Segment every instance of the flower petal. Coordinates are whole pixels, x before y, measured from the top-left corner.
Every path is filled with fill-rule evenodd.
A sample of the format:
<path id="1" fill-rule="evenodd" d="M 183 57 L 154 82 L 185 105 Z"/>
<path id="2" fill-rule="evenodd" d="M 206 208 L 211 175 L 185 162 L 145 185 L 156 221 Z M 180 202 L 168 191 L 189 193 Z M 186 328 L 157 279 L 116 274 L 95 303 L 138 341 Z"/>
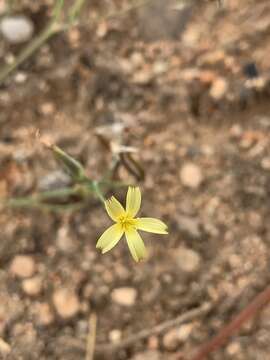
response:
<path id="1" fill-rule="evenodd" d="M 137 229 L 142 230 L 148 232 L 160 234 L 168 234 L 167 227 L 167 225 L 161 221 L 155 218 L 150 218 L 144 217 L 146 218 L 137 218 L 136 221 L 136 225 L 135 225 Z"/>
<path id="2" fill-rule="evenodd" d="M 147 256 L 147 252 L 143 241 L 139 234 L 134 228 L 129 228 L 125 233 L 129 249 L 134 260 L 137 262 L 143 259 Z"/>
<path id="3" fill-rule="evenodd" d="M 105 207 L 108 214 L 111 218 L 113 220 L 117 222 L 120 216 L 121 216 L 125 215 L 125 211 L 123 207 L 119 201 L 114 197 L 112 196 L 111 198 L 105 201 Z"/>
<path id="4" fill-rule="evenodd" d="M 140 208 L 141 202 L 141 193 L 139 187 L 129 187 L 128 190 L 126 200 L 126 210 L 127 214 L 131 217 L 133 217 L 136 215 Z"/>
<path id="5" fill-rule="evenodd" d="M 121 225 L 119 224 L 115 224 L 111 226 L 101 235 L 96 245 L 96 248 L 98 248 L 102 250 L 102 254 L 112 249 L 118 242 L 122 236 L 124 232 Z"/>

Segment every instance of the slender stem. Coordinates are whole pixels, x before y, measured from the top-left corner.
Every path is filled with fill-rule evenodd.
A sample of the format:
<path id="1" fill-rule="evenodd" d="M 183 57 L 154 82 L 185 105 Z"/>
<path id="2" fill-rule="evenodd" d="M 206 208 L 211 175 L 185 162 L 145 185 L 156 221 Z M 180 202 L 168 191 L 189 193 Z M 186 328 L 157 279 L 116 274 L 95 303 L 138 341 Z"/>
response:
<path id="1" fill-rule="evenodd" d="M 77 187 L 69 187 L 65 188 L 62 188 L 54 190 L 50 190 L 48 191 L 42 192 L 36 195 L 37 199 L 42 200 L 44 200 L 43 201 L 51 198 L 64 197 L 78 194 L 79 191 Z"/>
<path id="2" fill-rule="evenodd" d="M 70 25 L 74 23 L 78 17 L 81 11 L 83 6 L 84 6 L 86 0 L 77 0 L 71 8 L 69 12 L 68 19 L 69 17 L 69 23 Z"/>
<path id="3" fill-rule="evenodd" d="M 97 321 L 97 317 L 95 313 L 91 315 L 89 319 L 89 330 L 87 340 L 86 356 L 85 360 L 93 360 L 94 358 L 95 347 L 96 341 L 96 335 Z"/>
<path id="4" fill-rule="evenodd" d="M 95 193 L 102 203 L 102 205 L 105 201 L 105 199 L 103 193 L 101 191 L 99 184 L 99 182 L 95 181 L 93 181 L 92 184 L 92 188 Z"/>

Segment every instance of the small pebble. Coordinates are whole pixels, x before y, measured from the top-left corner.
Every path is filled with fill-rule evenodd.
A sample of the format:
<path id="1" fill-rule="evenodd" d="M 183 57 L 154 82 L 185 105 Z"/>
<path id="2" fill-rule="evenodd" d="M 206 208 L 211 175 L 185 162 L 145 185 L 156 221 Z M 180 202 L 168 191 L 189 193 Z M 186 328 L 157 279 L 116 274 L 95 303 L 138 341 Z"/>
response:
<path id="1" fill-rule="evenodd" d="M 164 335 L 163 340 L 163 345 L 165 349 L 170 351 L 175 350 L 179 347 L 179 345 L 187 340 L 190 335 L 193 328 L 193 324 L 191 323 L 189 324 L 185 324 L 183 325 L 179 328 L 172 329 L 170 330 Z"/>
<path id="2" fill-rule="evenodd" d="M 20 278 L 27 278 L 33 276 L 34 273 L 36 269 L 36 266 L 34 260 L 31 256 L 23 255 L 17 255 L 12 261 L 11 265 L 10 266 L 10 272 L 14 275 Z"/>
<path id="3" fill-rule="evenodd" d="M 185 247 L 181 247 L 177 249 L 175 249 L 174 254 L 176 262 L 180 270 L 184 272 L 189 274 L 197 272 L 199 270 L 201 262 L 201 258 L 199 254 L 193 250 Z"/>
<path id="4" fill-rule="evenodd" d="M 184 233 L 188 236 L 192 238 L 197 239 L 201 237 L 201 233 L 200 224 L 198 220 L 198 219 L 187 216 L 182 215 L 178 215 L 177 217 L 176 215 L 176 219 L 179 230 Z"/>
<path id="5" fill-rule="evenodd" d="M 195 189 L 199 187 L 203 180 L 202 172 L 201 171 L 200 167 L 195 164 L 191 163 L 187 163 L 181 168 L 180 173 L 180 178 L 183 185 L 190 188 Z"/>
<path id="6" fill-rule="evenodd" d="M 67 226 L 61 226 L 57 232 L 56 241 L 56 245 L 59 250 L 65 253 L 72 253 L 75 249 L 75 245 L 72 237 Z"/>
<path id="7" fill-rule="evenodd" d="M 157 336 L 153 335 L 151 336 L 150 336 L 147 342 L 147 347 L 151 350 L 157 350 L 159 347 L 159 338 Z"/>
<path id="8" fill-rule="evenodd" d="M 113 329 L 115 330 L 110 331 L 109 335 L 109 339 L 111 343 L 117 343 L 121 340 L 122 336 L 122 332 L 118 329 Z"/>
<path id="9" fill-rule="evenodd" d="M 261 162 L 261 167 L 265 170 L 270 170 L 270 157 L 266 157 L 262 159 Z"/>
<path id="10" fill-rule="evenodd" d="M 75 292 L 67 290 L 68 289 L 59 289 L 54 292 L 53 297 L 53 303 L 57 312 L 59 316 L 65 319 L 73 317 L 79 312 L 80 308 L 80 303 L 78 297 Z"/>
<path id="11" fill-rule="evenodd" d="M 10 345 L 1 338 L 0 339 L 0 354 L 5 358 L 6 358 L 5 356 L 9 354 L 11 352 L 11 348 Z"/>
<path id="12" fill-rule="evenodd" d="M 228 90 L 228 85 L 227 81 L 223 78 L 217 78 L 213 83 L 210 89 L 210 96 L 215 100 L 221 100 L 225 95 Z"/>
<path id="13" fill-rule="evenodd" d="M 177 346 L 178 348 L 179 343 L 177 331 L 177 329 L 171 329 L 164 335 L 163 340 L 162 342 L 165 349 L 171 351 L 176 350 Z"/>
<path id="14" fill-rule="evenodd" d="M 22 288 L 25 293 L 30 296 L 35 296 L 39 295 L 42 289 L 42 280 L 40 276 L 36 276 L 28 279 L 24 279 L 22 283 Z"/>
<path id="15" fill-rule="evenodd" d="M 237 356 L 240 352 L 241 354 L 241 346 L 239 342 L 233 341 L 235 342 L 233 342 L 227 346 L 226 351 L 229 356 Z"/>
<path id="16" fill-rule="evenodd" d="M 39 303 L 38 305 L 37 303 L 36 310 L 37 321 L 40 325 L 44 326 L 47 326 L 54 322 L 54 316 L 52 311 L 48 303 Z"/>
<path id="17" fill-rule="evenodd" d="M 34 31 L 34 27 L 32 21 L 31 23 L 30 19 L 22 15 L 17 15 L 19 16 L 14 16 L 6 17 L 1 21 L 0 26 L 0 30 L 3 36 L 9 43 L 13 44 L 17 44 L 25 42 L 29 40 L 32 36 Z"/>
<path id="18" fill-rule="evenodd" d="M 54 114 L 56 110 L 54 103 L 50 102 L 46 102 L 42 104 L 41 105 L 39 109 L 40 113 L 45 116 L 49 116 Z"/>
<path id="19" fill-rule="evenodd" d="M 178 338 L 180 342 L 185 342 L 187 340 L 191 333 L 194 327 L 194 324 L 190 323 L 186 323 L 188 324 L 183 324 L 178 330 Z"/>
<path id="20" fill-rule="evenodd" d="M 137 293 L 136 289 L 127 287 L 121 287 L 123 288 L 118 288 L 113 290 L 111 295 L 112 299 L 116 304 L 128 307 L 133 306 L 135 303 L 137 295 Z"/>

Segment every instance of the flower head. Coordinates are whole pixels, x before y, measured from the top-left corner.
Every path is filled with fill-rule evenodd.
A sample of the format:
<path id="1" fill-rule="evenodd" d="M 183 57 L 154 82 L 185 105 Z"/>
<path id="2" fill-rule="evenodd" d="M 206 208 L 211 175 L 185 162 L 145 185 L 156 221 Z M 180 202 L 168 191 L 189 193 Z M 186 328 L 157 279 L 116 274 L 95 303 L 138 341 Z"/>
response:
<path id="1" fill-rule="evenodd" d="M 113 248 L 125 233 L 125 235 L 129 249 L 134 260 L 137 261 L 144 259 L 146 256 L 147 252 L 143 241 L 137 230 L 160 234 L 167 234 L 167 226 L 161 221 L 155 218 L 150 218 L 146 217 L 142 218 L 135 218 L 140 208 L 141 202 L 141 193 L 139 187 L 129 187 L 126 198 L 126 209 L 124 209 L 120 202 L 116 198 L 112 197 L 105 201 L 105 207 L 108 214 L 115 224 L 109 227 L 101 236 L 98 240 L 96 247 L 102 250 L 102 253 L 105 253 Z"/>

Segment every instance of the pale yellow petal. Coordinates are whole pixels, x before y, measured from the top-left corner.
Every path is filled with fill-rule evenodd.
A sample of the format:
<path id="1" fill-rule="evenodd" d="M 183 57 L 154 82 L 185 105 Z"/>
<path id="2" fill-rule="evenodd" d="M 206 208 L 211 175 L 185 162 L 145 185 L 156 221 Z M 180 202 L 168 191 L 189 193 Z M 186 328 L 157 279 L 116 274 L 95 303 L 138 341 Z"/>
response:
<path id="1" fill-rule="evenodd" d="M 113 220 L 117 222 L 119 218 L 120 217 L 125 215 L 125 211 L 123 207 L 119 201 L 114 197 L 111 197 L 111 198 L 105 201 L 105 207 L 108 214 L 111 218 Z"/>
<path id="2" fill-rule="evenodd" d="M 124 232 L 121 225 L 119 224 L 114 224 L 105 231 L 101 236 L 98 241 L 96 245 L 96 248 L 101 249 L 103 254 L 104 253 L 112 249 L 118 242 L 121 238 Z"/>
<path id="3" fill-rule="evenodd" d="M 135 225 L 138 230 L 142 230 L 148 232 L 160 234 L 168 234 L 167 227 L 167 225 L 161 221 L 155 218 L 148 218 L 144 217 L 146 218 L 137 218 L 136 221 L 136 225 Z"/>
<path id="4" fill-rule="evenodd" d="M 136 215 L 140 208 L 141 202 L 141 193 L 139 187 L 129 187 L 128 190 L 126 200 L 126 211 L 129 216 L 132 217 L 136 216 Z"/>
<path id="5" fill-rule="evenodd" d="M 134 260 L 137 262 L 143 259 L 147 256 L 147 252 L 143 241 L 139 234 L 134 228 L 131 228 L 125 232 L 126 237 L 129 249 Z"/>

